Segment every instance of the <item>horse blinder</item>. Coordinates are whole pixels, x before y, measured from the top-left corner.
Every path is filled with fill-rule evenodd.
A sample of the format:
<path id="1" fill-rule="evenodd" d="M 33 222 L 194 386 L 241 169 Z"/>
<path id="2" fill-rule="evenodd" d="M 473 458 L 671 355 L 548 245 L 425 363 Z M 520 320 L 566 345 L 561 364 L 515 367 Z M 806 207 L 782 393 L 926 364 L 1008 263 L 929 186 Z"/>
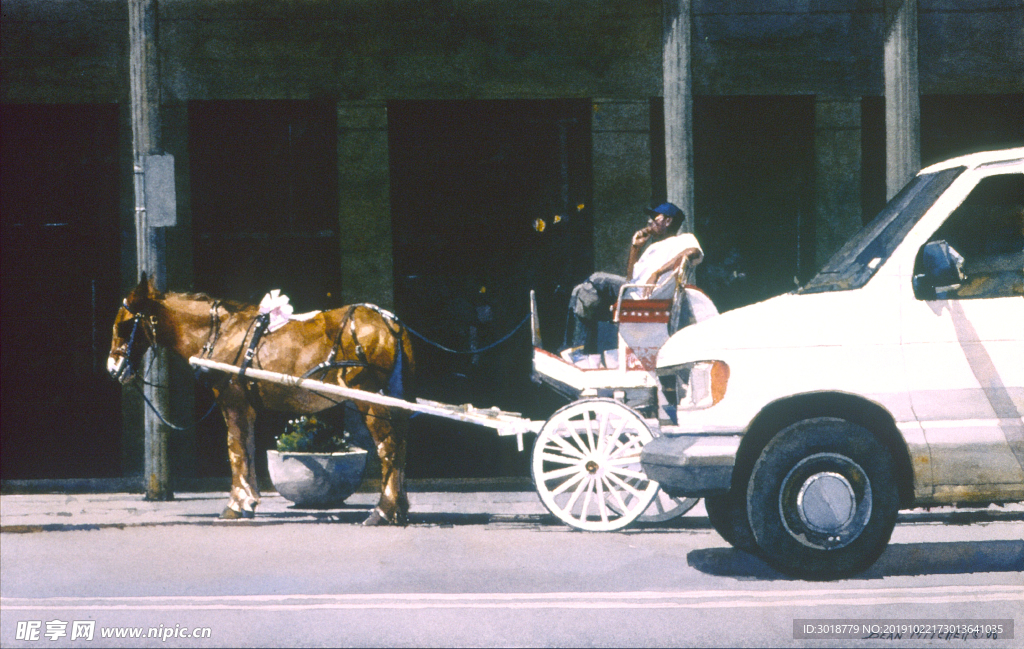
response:
<path id="1" fill-rule="evenodd" d="M 156 344 L 157 319 L 154 315 L 147 316 L 141 313 L 134 313 L 125 301 L 123 308 L 131 317 L 131 330 L 127 338 L 117 348 L 113 349 L 108 357 L 107 368 L 109 373 L 114 379 L 123 384 L 131 380 L 135 374 L 135 367 L 146 349 L 139 351 L 135 342 L 140 323 L 147 323 L 149 328 L 143 327 L 144 335 L 152 346 Z M 127 323 L 128 318 L 118 323 L 118 327 Z M 132 356 L 139 356 L 138 360 Z"/>

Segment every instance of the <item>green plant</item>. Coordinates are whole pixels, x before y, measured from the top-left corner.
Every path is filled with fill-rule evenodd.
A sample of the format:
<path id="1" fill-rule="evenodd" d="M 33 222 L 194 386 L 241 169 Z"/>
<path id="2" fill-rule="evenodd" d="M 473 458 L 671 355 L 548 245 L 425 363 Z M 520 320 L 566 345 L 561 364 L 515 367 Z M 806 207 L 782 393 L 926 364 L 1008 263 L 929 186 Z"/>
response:
<path id="1" fill-rule="evenodd" d="M 349 451 L 348 433 L 331 428 L 325 423 L 317 419 L 315 415 L 309 415 L 288 421 L 283 434 L 277 437 L 276 447 L 278 452 L 335 453 Z"/>

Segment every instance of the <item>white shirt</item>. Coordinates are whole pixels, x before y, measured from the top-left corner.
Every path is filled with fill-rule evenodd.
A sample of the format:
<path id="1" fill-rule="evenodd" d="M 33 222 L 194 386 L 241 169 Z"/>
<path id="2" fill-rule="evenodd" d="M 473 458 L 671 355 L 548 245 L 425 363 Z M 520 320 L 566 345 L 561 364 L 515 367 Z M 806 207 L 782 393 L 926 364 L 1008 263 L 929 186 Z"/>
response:
<path id="1" fill-rule="evenodd" d="M 701 250 L 699 242 L 692 233 L 683 233 L 652 244 L 646 249 L 634 266 L 632 275 L 629 279 L 629 283 L 645 282 L 652 274 L 686 249 L 693 248 Z M 648 299 L 667 299 L 672 297 L 675 287 L 672 281 L 674 273 L 668 272 L 658 278 L 658 285 Z M 642 289 L 628 289 L 626 296 L 632 299 L 636 299 L 641 296 Z"/>

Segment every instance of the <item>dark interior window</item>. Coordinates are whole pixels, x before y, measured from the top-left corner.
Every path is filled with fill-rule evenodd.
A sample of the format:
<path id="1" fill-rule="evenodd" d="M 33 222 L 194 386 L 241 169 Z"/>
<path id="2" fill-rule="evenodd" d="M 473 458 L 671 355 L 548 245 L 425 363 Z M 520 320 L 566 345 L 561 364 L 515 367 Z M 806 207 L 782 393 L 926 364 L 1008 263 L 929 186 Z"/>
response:
<path id="1" fill-rule="evenodd" d="M 944 241 L 962 258 L 962 280 L 947 287 L 937 287 L 936 299 L 967 299 L 1018 296 L 1024 295 L 1024 174 L 1007 174 L 987 178 L 980 183 L 929 240 L 931 242 Z M 925 254 L 923 246 L 918 254 L 914 275 L 925 274 Z"/>

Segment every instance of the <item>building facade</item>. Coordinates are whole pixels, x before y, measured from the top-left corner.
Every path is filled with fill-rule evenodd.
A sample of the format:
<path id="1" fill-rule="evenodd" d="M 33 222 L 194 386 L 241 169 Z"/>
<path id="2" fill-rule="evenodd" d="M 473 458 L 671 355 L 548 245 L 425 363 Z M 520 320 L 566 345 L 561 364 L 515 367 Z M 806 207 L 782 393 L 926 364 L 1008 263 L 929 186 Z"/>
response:
<path id="1" fill-rule="evenodd" d="M 776 0 L 754 3 L 725 0 L 568 2 L 564 0 L 312 1 L 147 0 L 153 21 L 148 36 L 157 152 L 174 156 L 175 225 L 157 228 L 165 287 L 252 301 L 280 287 L 301 311 L 366 301 L 394 310 L 426 339 L 466 352 L 481 348 L 512 331 L 526 313 L 528 290 L 537 290 L 548 346 L 561 342 L 568 291 L 592 270 L 623 271 L 629 237 L 644 222 L 641 207 L 674 195 L 678 106 L 687 114 L 685 184 L 692 197 L 689 219 L 707 254 L 698 279 L 723 310 L 788 291 L 809 276 L 883 204 L 901 170 L 966 152 L 1024 144 L 1024 9 L 1017 0 Z M 129 3 L 121 0 L 4 1 L 0 61 L 3 164 L 3 479 L 123 476 L 142 473 L 142 400 L 103 375 L 111 321 L 122 296 L 136 280 Z M 523 332 L 492 352 L 455 355 L 418 343 L 424 396 L 547 416 L 559 403 L 528 382 L 529 342 Z M 410 445 L 410 477 L 527 475 L 526 458 L 488 432 L 417 420 Z M 191 430 L 171 432 L 172 472 L 183 478 L 226 475 L 223 428 L 215 416 Z M 211 403 L 182 365 L 170 371 L 169 420 L 189 422 Z M 677 71 L 667 48 L 681 10 L 685 17 L 683 64 Z M 259 440 L 268 447 L 277 424 L 267 424 Z"/>

